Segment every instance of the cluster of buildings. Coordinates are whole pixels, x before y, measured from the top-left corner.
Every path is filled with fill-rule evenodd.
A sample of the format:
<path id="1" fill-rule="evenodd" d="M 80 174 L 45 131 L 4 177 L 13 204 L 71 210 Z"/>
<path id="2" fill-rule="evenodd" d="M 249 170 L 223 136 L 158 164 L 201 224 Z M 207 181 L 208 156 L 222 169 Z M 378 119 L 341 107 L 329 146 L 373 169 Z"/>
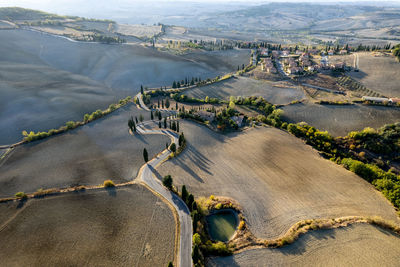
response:
<path id="1" fill-rule="evenodd" d="M 265 58 L 264 60 L 264 64 L 263 62 L 261 66 L 262 71 L 264 71 L 268 73 L 273 73 L 273 74 L 277 73 L 277 71 L 273 63 L 271 58 Z"/>
<path id="2" fill-rule="evenodd" d="M 266 48 L 262 48 L 260 51 L 260 55 L 264 58 L 264 62 L 261 66 L 262 70 L 268 73 L 278 73 L 274 65 L 272 60 L 279 61 L 283 64 L 283 68 L 287 75 L 309 72 L 325 70 L 344 70 L 346 67 L 345 63 L 342 62 L 331 64 L 328 59 L 328 55 L 334 55 L 336 51 L 332 50 L 327 51 L 327 56 L 325 51 L 322 51 L 318 49 L 310 49 L 306 52 L 301 51 L 297 50 L 293 53 L 288 50 L 274 50 L 270 51 Z M 320 63 L 315 63 L 310 59 L 314 55 L 321 55 Z M 347 50 L 340 50 L 338 54 L 348 54 Z"/>
<path id="3" fill-rule="evenodd" d="M 199 116 L 201 118 L 205 121 L 213 122 L 215 119 L 215 113 L 213 112 L 206 111 L 202 110 L 195 112 L 195 115 Z M 237 124 L 239 128 L 244 126 L 244 120 L 245 116 L 243 115 L 239 115 L 237 116 L 233 116 L 229 119 L 231 119 Z"/>
<path id="4" fill-rule="evenodd" d="M 400 98 L 391 98 L 379 97 L 363 96 L 362 99 L 364 101 L 373 102 L 371 103 L 375 103 L 386 104 L 384 103 L 395 105 L 400 105 Z"/>

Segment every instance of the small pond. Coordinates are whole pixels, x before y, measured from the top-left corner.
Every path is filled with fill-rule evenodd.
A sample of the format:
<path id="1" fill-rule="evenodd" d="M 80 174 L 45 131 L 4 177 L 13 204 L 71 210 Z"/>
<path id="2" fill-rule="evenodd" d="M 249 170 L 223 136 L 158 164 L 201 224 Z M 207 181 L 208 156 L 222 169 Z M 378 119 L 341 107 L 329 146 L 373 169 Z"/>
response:
<path id="1" fill-rule="evenodd" d="M 225 242 L 231 239 L 237 228 L 239 220 L 236 212 L 229 210 L 223 210 L 206 217 L 208 227 L 208 231 L 212 239 L 217 241 L 221 241 Z"/>

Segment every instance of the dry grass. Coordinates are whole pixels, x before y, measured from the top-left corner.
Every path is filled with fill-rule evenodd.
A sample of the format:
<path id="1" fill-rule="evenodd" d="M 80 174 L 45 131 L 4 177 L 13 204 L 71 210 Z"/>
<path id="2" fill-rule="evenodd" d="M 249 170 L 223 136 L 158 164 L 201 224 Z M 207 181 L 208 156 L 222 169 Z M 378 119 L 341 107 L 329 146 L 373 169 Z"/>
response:
<path id="1" fill-rule="evenodd" d="M 28 200 L 21 209 L 15 202 L 0 204 L 0 250 L 1 266 L 19 266 L 28 265 L 43 266 L 70 265 L 111 266 L 166 266 L 169 261 L 173 261 L 174 250 L 175 223 L 171 210 L 153 194 L 145 188 L 139 185 L 133 185 L 128 187 L 109 190 L 100 190 L 66 194 L 40 199 Z"/>

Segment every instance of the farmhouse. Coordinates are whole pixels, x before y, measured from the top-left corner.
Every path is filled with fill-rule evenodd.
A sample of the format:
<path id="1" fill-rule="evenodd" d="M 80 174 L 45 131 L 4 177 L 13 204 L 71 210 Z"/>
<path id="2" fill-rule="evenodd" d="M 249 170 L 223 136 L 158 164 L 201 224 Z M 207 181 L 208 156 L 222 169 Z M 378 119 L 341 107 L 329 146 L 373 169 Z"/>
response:
<path id="1" fill-rule="evenodd" d="M 376 103 L 379 103 L 390 102 L 390 99 L 386 98 L 377 97 L 363 96 L 362 99 L 364 101 L 368 101 Z"/>
<path id="2" fill-rule="evenodd" d="M 333 50 L 329 50 L 328 53 L 329 56 L 333 56 L 334 55 L 334 51 Z"/>
<path id="3" fill-rule="evenodd" d="M 237 127 L 241 127 L 243 126 L 244 116 L 242 115 L 238 116 L 232 116 L 231 119 L 239 126 Z"/>
<path id="4" fill-rule="evenodd" d="M 201 111 L 203 110 L 196 112 L 196 116 L 197 115 L 203 119 L 207 121 L 211 121 L 210 122 L 214 121 L 215 117 L 215 114 L 211 112 L 205 111 Z"/>

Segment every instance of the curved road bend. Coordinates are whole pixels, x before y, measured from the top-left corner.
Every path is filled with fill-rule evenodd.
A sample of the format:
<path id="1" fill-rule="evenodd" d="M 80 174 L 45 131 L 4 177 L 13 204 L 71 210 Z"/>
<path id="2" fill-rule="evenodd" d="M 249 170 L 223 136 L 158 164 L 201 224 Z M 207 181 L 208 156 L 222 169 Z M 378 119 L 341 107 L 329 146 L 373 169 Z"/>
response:
<path id="1" fill-rule="evenodd" d="M 176 195 L 164 187 L 159 179 L 155 178 L 154 172 L 155 168 L 166 159 L 168 158 L 170 151 L 165 149 L 163 152 L 143 166 L 137 180 L 143 182 L 166 199 L 174 207 L 178 214 L 180 226 L 180 236 L 178 253 L 177 258 L 180 267 L 187 267 L 192 266 L 192 256 L 191 258 L 192 250 L 192 222 L 189 209 L 185 203 Z M 148 130 L 141 127 L 152 123 L 152 120 L 138 125 L 137 128 L 138 133 L 143 134 L 163 134 L 169 136 L 178 147 L 178 134 L 166 129 L 154 130 Z"/>

